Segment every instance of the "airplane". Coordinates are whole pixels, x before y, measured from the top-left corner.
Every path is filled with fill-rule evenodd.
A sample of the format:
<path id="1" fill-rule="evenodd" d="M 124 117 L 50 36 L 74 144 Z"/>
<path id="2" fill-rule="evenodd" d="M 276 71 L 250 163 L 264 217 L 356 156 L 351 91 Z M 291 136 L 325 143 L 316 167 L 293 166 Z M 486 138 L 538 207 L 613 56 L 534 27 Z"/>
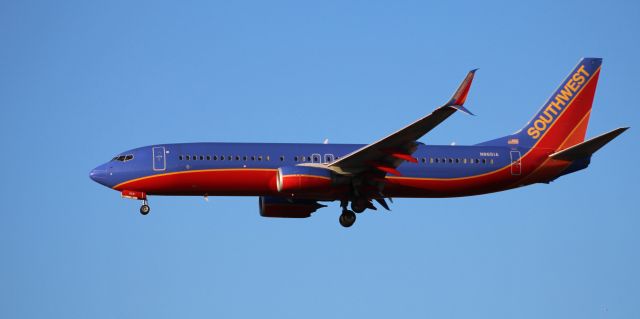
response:
<path id="1" fill-rule="evenodd" d="M 325 206 L 322 202 L 339 201 L 342 211 L 338 222 L 344 227 L 350 227 L 356 222 L 356 213 L 377 209 L 373 202 L 390 211 L 386 199 L 399 198 L 438 198 L 467 196 L 491 193 L 539 183 L 549 183 L 559 177 L 587 168 L 594 153 L 630 127 L 621 127 L 585 141 L 585 137 L 602 62 L 602 58 L 583 58 L 525 126 L 515 133 L 469 146 L 424 144 L 418 140 L 457 111 L 472 114 L 464 105 L 477 69 L 469 72 L 449 101 L 428 115 L 369 145 L 353 144 L 236 143 L 192 143 L 151 145 L 123 152 L 89 172 L 92 180 L 120 192 L 122 197 L 143 201 L 139 212 L 146 216 L 150 211 L 148 195 L 184 196 L 257 196 L 259 200 L 259 214 L 264 217 L 305 218 Z"/>

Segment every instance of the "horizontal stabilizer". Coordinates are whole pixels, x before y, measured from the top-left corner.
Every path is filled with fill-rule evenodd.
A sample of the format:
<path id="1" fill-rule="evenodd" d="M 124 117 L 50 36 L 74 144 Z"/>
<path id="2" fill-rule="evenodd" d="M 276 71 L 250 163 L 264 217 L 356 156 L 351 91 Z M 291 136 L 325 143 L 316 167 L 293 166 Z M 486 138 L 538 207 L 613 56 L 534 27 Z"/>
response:
<path id="1" fill-rule="evenodd" d="M 622 127 L 624 128 L 619 128 L 586 141 L 568 148 L 549 155 L 549 157 L 553 159 L 571 161 L 589 157 L 605 145 L 628 129 L 630 127 Z"/>

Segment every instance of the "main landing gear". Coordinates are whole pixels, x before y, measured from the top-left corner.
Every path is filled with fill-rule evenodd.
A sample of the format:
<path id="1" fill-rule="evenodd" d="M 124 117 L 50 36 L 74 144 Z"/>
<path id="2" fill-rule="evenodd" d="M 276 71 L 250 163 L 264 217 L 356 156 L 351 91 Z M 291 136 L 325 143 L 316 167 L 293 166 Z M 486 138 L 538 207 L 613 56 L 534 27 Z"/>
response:
<path id="1" fill-rule="evenodd" d="M 346 228 L 350 227 L 355 223 L 356 219 L 356 214 L 352 211 L 347 209 L 348 201 L 346 200 L 342 200 L 341 202 L 342 212 L 339 218 L 340 225 Z"/>
<path id="2" fill-rule="evenodd" d="M 342 209 L 342 212 L 339 218 L 340 224 L 344 227 L 351 227 L 355 223 L 356 219 L 356 215 L 361 213 L 368 209 L 377 210 L 377 208 L 372 204 L 371 200 L 375 200 L 377 202 L 385 209 L 389 211 L 390 209 L 381 193 L 381 197 L 369 199 L 365 197 L 359 197 L 351 199 L 351 204 L 350 206 L 351 210 L 348 209 L 349 203 L 349 199 L 342 199 L 340 205 Z"/>
<path id="3" fill-rule="evenodd" d="M 145 200 L 143 200 L 143 204 L 140 208 L 140 212 L 142 215 L 146 215 L 150 212 L 150 208 L 148 204 L 148 202 L 145 198 Z"/>
<path id="4" fill-rule="evenodd" d="M 339 221 L 342 226 L 346 228 L 350 227 L 355 223 L 356 219 L 356 214 L 352 211 L 345 209 L 343 209 L 342 213 L 339 218 Z"/>

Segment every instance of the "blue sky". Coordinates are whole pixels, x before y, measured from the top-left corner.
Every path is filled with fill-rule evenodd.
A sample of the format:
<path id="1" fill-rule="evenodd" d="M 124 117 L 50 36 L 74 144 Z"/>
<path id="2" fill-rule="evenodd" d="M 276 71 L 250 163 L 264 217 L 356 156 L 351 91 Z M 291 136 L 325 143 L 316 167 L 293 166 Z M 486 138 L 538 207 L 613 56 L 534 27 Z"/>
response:
<path id="1" fill-rule="evenodd" d="M 488 318 L 640 318 L 640 218 L 638 214 L 638 123 L 640 4 L 630 1 L 443 2 L 435 5 L 420 1 L 222 2 L 169 2 L 145 1 L 74 2 L 2 1 L 0 5 L 0 132 L 3 146 L 0 212 L 0 318 L 174 318 L 178 317 L 377 318 L 401 317 Z M 153 212 L 144 218 L 137 213 L 139 202 L 120 199 L 120 195 L 89 180 L 88 171 L 123 150 L 158 143 L 202 141 L 273 142 L 371 142 L 426 114 L 446 100 L 469 69 L 480 68 L 466 104 L 478 117 L 457 114 L 421 140 L 429 144 L 473 144 L 515 131 L 527 121 L 583 55 L 605 58 L 588 133 L 590 137 L 620 126 L 634 126 L 595 156 L 590 168 L 554 182 L 496 194 L 456 199 L 396 199 L 392 213 L 365 213 L 348 231 L 337 224 L 339 209 L 335 203 L 303 221 L 259 218 L 256 198 L 151 198 Z"/>

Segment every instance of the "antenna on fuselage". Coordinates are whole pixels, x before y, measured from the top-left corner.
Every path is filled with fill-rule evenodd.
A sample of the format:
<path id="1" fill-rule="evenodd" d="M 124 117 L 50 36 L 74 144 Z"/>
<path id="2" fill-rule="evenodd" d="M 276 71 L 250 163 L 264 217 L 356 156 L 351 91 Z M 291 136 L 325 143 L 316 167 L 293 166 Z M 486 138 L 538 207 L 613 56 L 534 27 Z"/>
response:
<path id="1" fill-rule="evenodd" d="M 329 144 L 329 139 L 327 138 L 325 138 L 323 142 L 323 144 Z"/>

